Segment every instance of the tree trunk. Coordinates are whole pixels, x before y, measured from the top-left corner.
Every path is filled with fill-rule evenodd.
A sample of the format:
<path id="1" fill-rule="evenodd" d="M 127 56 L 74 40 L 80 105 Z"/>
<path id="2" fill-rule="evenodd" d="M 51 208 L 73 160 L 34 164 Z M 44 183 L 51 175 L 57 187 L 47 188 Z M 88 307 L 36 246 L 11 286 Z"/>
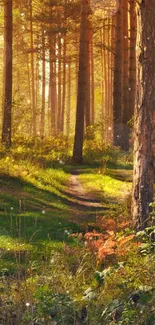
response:
<path id="1" fill-rule="evenodd" d="M 95 94 L 94 89 L 95 91 L 94 82 L 94 56 L 93 39 L 93 31 L 91 28 L 91 34 L 90 51 L 91 67 L 91 124 L 94 124 L 95 122 L 95 113 L 94 106 Z"/>
<path id="2" fill-rule="evenodd" d="M 123 104 L 122 123 L 122 134 L 121 149 L 128 151 L 129 149 L 129 134 L 130 129 L 128 123 L 131 118 L 129 108 L 129 49 L 128 30 L 128 0 L 124 0 L 123 3 L 122 7 L 123 19 L 123 63 L 122 61 L 123 66 L 122 71 L 123 69 L 123 90 L 122 88 L 123 94 L 122 93 Z"/>
<path id="3" fill-rule="evenodd" d="M 154 163 L 153 148 L 154 142 L 153 135 L 155 123 L 154 121 L 155 113 L 155 42 L 154 44 L 155 36 L 155 0 L 146 0 L 141 2 L 140 8 L 139 23 L 140 42 L 139 46 L 140 54 L 139 52 L 138 71 L 138 87 L 136 111 L 135 126 L 134 160 L 133 190 L 132 207 L 133 222 L 136 230 L 144 229 L 150 222 L 150 204 L 153 200 L 153 167 Z"/>
<path id="4" fill-rule="evenodd" d="M 61 35 L 58 35 L 58 51 L 57 49 L 58 55 L 58 76 L 57 80 L 58 84 L 58 114 L 57 125 L 58 135 L 61 131 L 61 121 L 62 111 L 61 113 L 62 105 L 62 94 L 61 87 L 62 79 L 61 62 L 62 59 L 61 54 Z"/>
<path id="5" fill-rule="evenodd" d="M 4 2 L 4 92 L 3 90 L 4 98 L 3 118 L 2 137 L 2 142 L 8 149 L 11 145 L 11 140 L 12 118 L 12 0 L 7 0 L 9 1 Z"/>
<path id="6" fill-rule="evenodd" d="M 86 52 L 87 58 L 86 76 L 86 94 L 85 111 L 85 120 L 86 130 L 90 125 L 91 124 L 90 117 L 90 50 L 91 34 L 91 23 L 88 18 L 87 25 L 87 54 Z"/>
<path id="7" fill-rule="evenodd" d="M 66 130 L 67 138 L 69 138 L 70 132 L 70 118 L 71 102 L 71 59 L 69 56 L 68 67 L 68 92 L 67 96 L 68 94 L 67 107 L 67 121 Z"/>
<path id="8" fill-rule="evenodd" d="M 83 155 L 82 153 L 83 149 L 84 127 L 84 110 L 86 98 L 86 70 L 87 64 L 86 59 L 87 55 L 87 28 L 88 8 L 88 4 L 87 0 L 82 0 L 81 3 L 81 16 L 80 37 L 80 41 L 79 62 L 78 83 L 77 109 L 76 107 L 76 119 L 75 134 L 74 141 L 73 156 L 72 160 L 76 163 L 82 163 L 83 161 Z"/>
<path id="9" fill-rule="evenodd" d="M 36 135 L 36 111 L 35 94 L 35 81 L 34 64 L 34 47 L 33 34 L 33 30 L 32 13 L 32 0 L 30 2 L 30 33 L 31 51 L 31 78 L 32 96 L 32 116 L 33 134 L 34 138 Z"/>
<path id="10" fill-rule="evenodd" d="M 137 24 L 136 5 L 136 0 L 131 0 L 130 3 L 130 48 L 129 67 L 129 104 L 130 116 L 132 117 L 134 113 L 135 104 L 136 88 L 136 47 L 137 29 Z"/>
<path id="11" fill-rule="evenodd" d="M 45 40 L 44 29 L 42 26 L 42 105 L 41 114 L 40 131 L 40 135 L 43 137 L 45 134 L 45 77 L 46 79 L 45 72 Z"/>
<path id="12" fill-rule="evenodd" d="M 61 121 L 61 132 L 64 132 L 64 123 L 65 109 L 66 93 L 66 46 L 67 48 L 66 39 L 66 33 L 63 38 L 64 41 L 63 46 L 63 83 L 62 100 L 62 104 Z"/>
<path id="13" fill-rule="evenodd" d="M 122 66 L 123 54 L 122 33 L 122 0 L 120 0 L 120 5 L 118 10 L 116 14 L 116 21 L 115 42 L 115 47 L 114 68 L 114 89 L 113 110 L 113 115 L 114 123 L 113 128 L 114 126 L 113 135 L 114 144 L 115 146 L 119 146 L 121 145 L 122 135 L 121 130 L 122 132 L 122 74 Z"/>

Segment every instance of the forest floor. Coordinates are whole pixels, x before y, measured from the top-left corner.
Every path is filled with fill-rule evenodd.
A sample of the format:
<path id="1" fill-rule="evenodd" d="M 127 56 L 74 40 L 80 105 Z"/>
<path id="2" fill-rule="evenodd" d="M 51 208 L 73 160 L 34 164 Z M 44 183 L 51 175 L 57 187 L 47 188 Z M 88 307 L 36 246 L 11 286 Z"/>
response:
<path id="1" fill-rule="evenodd" d="M 42 300 L 44 295 L 48 315 L 48 296 L 55 292 L 59 295 L 63 293 L 68 300 L 68 291 L 78 302 L 78 310 L 80 310 L 83 299 L 83 293 L 92 283 L 94 286 L 94 273 L 97 267 L 94 255 L 89 253 L 84 244 L 84 234 L 94 231 L 101 231 L 97 221 L 99 217 L 114 219 L 119 222 L 119 218 L 124 219 L 129 215 L 129 204 L 132 182 L 132 166 L 128 168 L 119 165 L 109 166 L 105 169 L 93 166 L 82 166 L 58 165 L 46 167 L 26 160 L 13 160 L 11 156 L 3 158 L 0 162 L 0 258 L 0 284 L 3 289 L 2 300 L 6 301 L 6 311 L 3 318 L 14 310 L 19 309 L 18 315 L 19 319 L 15 324 L 30 324 L 27 319 L 27 312 L 24 306 L 31 301 L 42 308 Z M 69 317 L 70 313 L 65 311 L 62 317 Z M 79 242 L 78 234 L 82 234 L 83 240 Z M 30 311 L 28 315 L 32 320 L 34 316 Z M 63 324 L 68 325 L 73 324 L 67 320 Z M 89 323 L 96 325 L 96 319 Z M 62 320 L 58 318 L 58 324 L 62 324 Z M 89 318 L 97 317 L 92 314 Z M 39 290 L 43 290 L 43 297 Z M 11 298 L 11 305 L 7 303 Z M 36 315 L 40 315 L 36 308 Z M 41 310 L 42 315 L 47 312 Z M 49 282 L 48 287 L 44 284 Z M 58 302 L 50 302 L 56 304 Z M 73 311 L 75 316 L 75 308 Z"/>
<path id="2" fill-rule="evenodd" d="M 0 182 L 0 216 L 1 222 L 0 235 L 0 248 L 2 253 L 1 266 L 1 272 L 6 269 L 8 273 L 13 272 L 17 269 L 15 251 L 28 250 L 32 251 L 37 247 L 45 247 L 45 242 L 57 249 L 63 246 L 64 242 L 71 242 L 67 235 L 78 232 L 85 232 L 91 229 L 95 228 L 96 217 L 105 215 L 111 217 L 115 217 L 127 209 L 127 199 L 131 190 L 131 186 L 132 170 L 120 169 L 109 169 L 106 173 L 99 169 L 85 166 L 74 169 L 70 166 L 62 168 L 60 165 L 55 168 L 41 168 L 25 161 L 18 161 L 13 164 L 7 161 L 2 163 Z"/>
<path id="3" fill-rule="evenodd" d="M 131 319 L 135 320 L 134 325 L 154 324 L 155 319 L 154 310 L 151 315 L 151 321 L 138 322 L 142 314 L 143 303 L 137 311 L 137 306 L 133 304 L 130 298 L 134 292 L 142 292 L 146 301 L 147 299 L 146 309 L 154 308 L 154 293 L 147 290 L 154 288 L 154 279 L 152 275 L 154 271 L 154 245 L 152 255 L 152 244 L 147 233 L 141 233 L 142 239 L 136 236 L 131 226 L 131 216 L 132 164 L 120 159 L 110 161 L 106 164 L 74 166 L 62 163 L 58 160 L 54 162 L 36 157 L 24 155 L 18 150 L 14 152 L 6 153 L 0 160 L 0 300 L 0 324 L 9 325 L 53 324 L 62 325 L 79 325 L 84 323 L 88 325 L 113 325 L 116 310 L 120 306 L 127 306 L 127 312 L 119 316 L 120 324 L 131 324 Z M 143 315 L 144 318 L 150 317 L 146 311 Z M 11 318 L 16 317 L 15 323 Z"/>
<path id="4" fill-rule="evenodd" d="M 107 208 L 108 210 L 107 206 L 102 202 L 101 196 L 100 199 L 97 194 L 92 191 L 92 189 L 86 189 L 82 184 L 80 180 L 80 171 L 79 171 L 75 169 L 71 171 L 71 175 L 69 179 L 69 184 L 67 190 L 65 191 L 69 197 L 73 199 L 73 202 L 69 204 L 72 208 L 72 217 L 74 221 L 78 223 L 83 224 L 86 226 L 92 222 L 90 221 L 94 221 L 96 216 L 102 214 L 102 216 Z"/>

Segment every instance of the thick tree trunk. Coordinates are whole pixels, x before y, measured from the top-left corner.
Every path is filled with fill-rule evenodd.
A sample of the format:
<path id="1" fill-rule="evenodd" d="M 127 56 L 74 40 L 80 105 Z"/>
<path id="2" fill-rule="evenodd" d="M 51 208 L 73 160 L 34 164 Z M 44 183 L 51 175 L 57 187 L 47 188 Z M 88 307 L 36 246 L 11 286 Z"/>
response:
<path id="1" fill-rule="evenodd" d="M 77 100 L 76 117 L 75 136 L 74 141 L 73 156 L 72 160 L 76 163 L 82 163 L 83 161 L 83 157 L 82 153 L 83 149 L 84 127 L 84 110 L 86 98 L 86 68 L 87 64 L 86 60 L 87 54 L 86 56 L 87 50 L 87 28 L 88 8 L 88 4 L 87 0 L 82 0 L 81 5 L 81 18 L 80 37 L 80 41 L 79 62 L 78 83 L 78 93 Z"/>
<path id="2" fill-rule="evenodd" d="M 145 228 L 150 222 L 150 204 L 153 200 L 153 169 L 154 161 L 153 150 L 154 140 L 153 135 L 155 123 L 154 124 L 155 108 L 155 42 L 154 44 L 155 36 L 155 0 L 146 0 L 141 2 L 140 9 L 139 8 L 141 20 L 139 23 L 140 42 L 139 47 L 140 50 L 138 66 L 138 89 L 136 110 L 135 129 L 134 159 L 133 191 L 132 207 L 133 221 L 135 229 L 137 230 Z"/>
<path id="3" fill-rule="evenodd" d="M 9 148 L 11 145 L 11 141 L 12 115 L 12 0 L 7 0 L 9 1 L 5 1 L 4 6 L 4 92 L 3 90 L 4 98 L 3 118 L 2 137 L 2 142 L 5 146 Z"/>

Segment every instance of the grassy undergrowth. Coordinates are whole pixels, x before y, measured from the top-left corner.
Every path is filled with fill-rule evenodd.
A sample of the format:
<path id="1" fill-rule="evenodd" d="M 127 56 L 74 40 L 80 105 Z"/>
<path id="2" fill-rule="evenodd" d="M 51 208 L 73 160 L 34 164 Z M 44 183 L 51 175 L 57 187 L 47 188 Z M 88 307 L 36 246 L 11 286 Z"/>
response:
<path id="1" fill-rule="evenodd" d="M 150 238 L 154 229 L 149 229 L 135 236 L 130 224 L 130 197 L 132 173 L 132 167 L 124 155 L 110 156 L 110 148 L 99 166 L 95 161 L 94 165 L 72 166 L 67 163 L 69 156 L 64 157 L 64 146 L 59 139 L 60 151 L 56 148 L 58 143 L 53 144 L 51 151 L 49 142 L 40 147 L 40 142 L 34 145 L 25 143 L 25 145 L 19 144 L 10 151 L 6 152 L 2 151 L 0 163 L 0 276 L 0 325 L 6 325 L 45 325 L 78 325 L 82 324 L 93 325 L 150 325 L 155 324 L 154 268 L 155 264 L 154 253 L 154 245 Z M 79 210 L 79 216 L 73 212 L 78 208 L 74 197 L 67 192 L 70 173 L 75 169 L 84 188 L 102 203 L 105 208 L 104 214 L 99 216 L 97 211 L 92 213 L 91 222 L 91 229 L 81 222 L 80 213 L 85 220 L 86 215 L 91 216 L 90 212 Z M 89 158 L 89 150 L 85 155 Z"/>

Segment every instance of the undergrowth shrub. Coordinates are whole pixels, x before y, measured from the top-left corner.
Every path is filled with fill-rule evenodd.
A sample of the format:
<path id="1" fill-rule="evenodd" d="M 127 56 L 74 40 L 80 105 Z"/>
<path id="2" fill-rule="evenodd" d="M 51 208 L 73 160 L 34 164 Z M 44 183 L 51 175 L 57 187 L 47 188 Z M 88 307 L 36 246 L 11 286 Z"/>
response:
<path id="1" fill-rule="evenodd" d="M 18 137 L 14 139 L 13 140 L 12 146 L 10 150 L 6 151 L 3 146 L 0 149 L 1 157 L 7 157 L 5 156 L 11 157 L 16 160 L 25 160 L 25 159 L 36 163 L 41 165 L 45 167 L 49 166 L 53 163 L 55 163 L 59 164 L 64 163 L 70 159 L 71 151 L 71 145 L 70 143 L 65 136 L 62 135 L 58 137 L 44 138 L 42 139 L 38 137 L 34 138 L 28 138 Z"/>

